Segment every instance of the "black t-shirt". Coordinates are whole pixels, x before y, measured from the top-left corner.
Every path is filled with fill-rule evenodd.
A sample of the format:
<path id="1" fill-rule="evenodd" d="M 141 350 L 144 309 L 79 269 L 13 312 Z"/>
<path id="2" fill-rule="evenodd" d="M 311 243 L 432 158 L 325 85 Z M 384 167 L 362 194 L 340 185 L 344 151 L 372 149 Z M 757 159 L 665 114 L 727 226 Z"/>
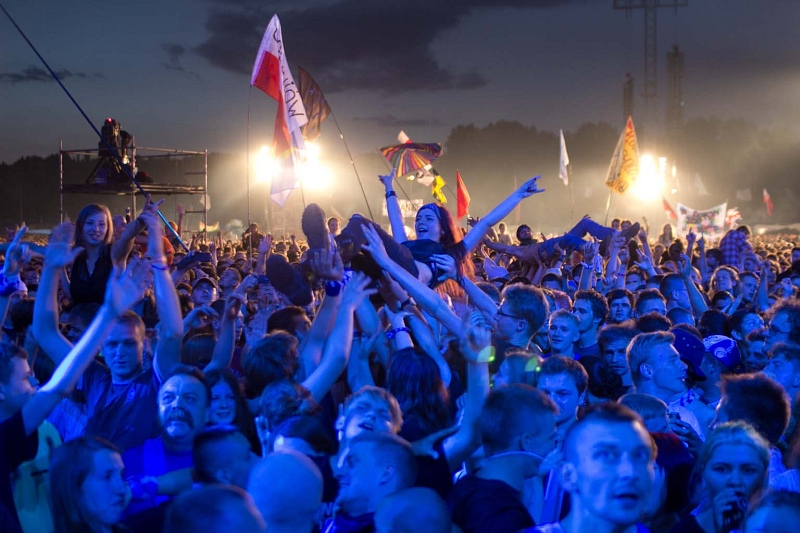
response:
<path id="1" fill-rule="evenodd" d="M 504 482 L 497 480 L 490 480 L 479 478 L 474 475 L 468 475 L 457 482 L 451 492 L 450 505 L 453 522 L 461 528 L 464 533 L 503 533 L 516 532 L 535 525 L 534 521 L 521 500 L 520 493 Z"/>
<path id="2" fill-rule="evenodd" d="M 438 459 L 427 456 L 417 456 L 418 474 L 415 486 L 430 488 L 436 491 L 443 500 L 447 501 L 453 486 L 452 476 L 450 472 L 449 463 L 443 448 L 443 439 L 435 444 L 434 448 L 438 454 Z M 413 416 L 409 416 L 403 424 L 400 436 L 409 442 L 414 442 L 429 436 L 422 429 L 418 420 Z"/>
<path id="3" fill-rule="evenodd" d="M 25 435 L 24 423 L 21 410 L 0 423 L 0 445 L 2 452 L 0 456 L 0 531 L 7 533 L 17 533 L 22 531 L 14 502 L 10 478 L 11 474 L 21 463 L 31 460 L 36 456 L 38 449 L 38 430 L 33 432 L 29 437 Z"/>
<path id="4" fill-rule="evenodd" d="M 104 300 L 106 285 L 113 269 L 113 265 L 110 253 L 110 247 L 102 249 L 91 274 L 88 269 L 86 253 L 82 253 L 75 261 L 71 269 L 70 292 L 71 299 L 73 304 L 84 303 L 93 303 L 102 304 Z"/>

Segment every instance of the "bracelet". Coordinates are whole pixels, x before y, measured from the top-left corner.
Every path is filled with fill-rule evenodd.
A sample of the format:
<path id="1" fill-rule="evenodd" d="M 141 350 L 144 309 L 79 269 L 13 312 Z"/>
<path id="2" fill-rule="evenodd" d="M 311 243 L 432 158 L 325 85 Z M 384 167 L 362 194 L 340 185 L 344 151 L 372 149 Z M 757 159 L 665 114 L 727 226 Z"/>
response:
<path id="1" fill-rule="evenodd" d="M 151 267 L 156 270 L 162 271 L 166 271 L 170 269 L 170 268 L 165 262 L 163 263 L 151 263 Z"/>
<path id="2" fill-rule="evenodd" d="M 385 197 L 387 200 L 392 197 L 396 197 L 397 195 L 396 191 L 393 190 L 391 191 L 386 192 Z"/>
<path id="3" fill-rule="evenodd" d="M 398 333 L 405 332 L 410 334 L 411 330 L 407 327 L 401 327 L 394 329 L 385 333 L 387 339 L 392 340 Z"/>
<path id="4" fill-rule="evenodd" d="M 342 287 L 342 283 L 335 281 L 327 281 L 325 284 L 325 288 L 326 296 L 332 297 L 336 297 L 340 294 Z"/>

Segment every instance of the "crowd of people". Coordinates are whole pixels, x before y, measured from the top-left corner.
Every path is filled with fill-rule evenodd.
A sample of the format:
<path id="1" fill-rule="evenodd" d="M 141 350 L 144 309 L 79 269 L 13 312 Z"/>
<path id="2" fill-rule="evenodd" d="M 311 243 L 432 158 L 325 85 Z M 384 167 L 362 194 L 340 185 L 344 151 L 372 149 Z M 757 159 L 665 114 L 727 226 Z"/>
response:
<path id="1" fill-rule="evenodd" d="M 318 204 L 307 205 L 301 221 L 305 239 L 274 237 L 253 224 L 235 241 L 192 239 L 187 251 L 180 241 L 180 220 L 167 234 L 157 212 L 161 203 L 149 200 L 136 218 L 115 216 L 103 205 L 86 205 L 75 221 L 54 227 L 46 243 L 31 241 L 24 227 L 8 235 L 0 280 L 0 532 L 316 532 L 327 533 L 706 532 L 791 532 L 800 522 L 800 245 L 790 237 L 759 237 L 743 224 L 712 243 L 692 233 L 675 239 L 669 225 L 652 235 L 646 221 L 614 220 L 608 228 L 586 217 L 563 235 L 537 238 L 532 229 L 542 191 L 533 177 L 487 214 L 459 229 L 446 207 L 429 203 L 417 210 L 413 235 L 407 235 L 391 176 L 383 176 L 389 229 L 356 213 L 347 221 L 327 217 Z M 518 205 L 529 223 L 510 230 L 503 221 Z"/>

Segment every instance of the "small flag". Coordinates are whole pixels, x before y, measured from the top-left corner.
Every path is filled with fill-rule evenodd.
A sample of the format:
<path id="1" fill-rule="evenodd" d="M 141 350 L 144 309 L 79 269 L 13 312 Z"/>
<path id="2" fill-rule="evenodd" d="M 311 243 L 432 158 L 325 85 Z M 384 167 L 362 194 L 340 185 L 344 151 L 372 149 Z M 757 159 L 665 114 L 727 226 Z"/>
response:
<path id="1" fill-rule="evenodd" d="M 301 129 L 307 122 L 307 118 L 304 106 L 288 65 L 283 46 L 281 28 L 276 14 L 271 20 L 261 41 L 251 77 L 251 85 L 260 89 L 278 102 L 278 108 L 273 137 L 273 152 L 278 168 L 272 179 L 270 197 L 282 207 L 292 190 L 299 186 L 299 173 L 295 170 L 299 165 L 299 150 L 305 149 Z"/>
<path id="2" fill-rule="evenodd" d="M 315 141 L 321 135 L 321 125 L 331 113 L 331 109 L 324 96 L 319 86 L 311 76 L 303 69 L 299 67 L 299 88 L 301 99 L 307 113 L 308 121 L 306 125 L 300 128 L 306 141 Z"/>
<path id="3" fill-rule="evenodd" d="M 663 205 L 667 218 L 671 220 L 676 220 L 678 219 L 677 215 L 668 202 L 665 198 L 662 198 L 663 202 Z"/>
<path id="4" fill-rule="evenodd" d="M 446 184 L 444 180 L 441 176 L 437 174 L 434 179 L 431 189 L 431 193 L 436 200 L 441 204 L 446 204 L 447 200 L 445 196 L 442 191 L 443 188 Z"/>
<path id="5" fill-rule="evenodd" d="M 567 167 L 570 163 L 568 153 L 566 147 L 564 135 L 562 130 L 560 130 L 560 159 L 559 178 L 563 181 L 565 186 L 569 185 L 568 184 L 568 174 Z"/>
<path id="6" fill-rule="evenodd" d="M 457 187 L 456 191 L 457 195 L 457 219 L 459 220 L 468 213 L 468 210 L 471 199 L 458 169 L 456 172 L 457 183 Z"/>
<path id="7" fill-rule="evenodd" d="M 638 145 L 632 118 L 629 117 L 625 128 L 618 142 L 611 160 L 607 174 L 606 185 L 614 191 L 619 193 L 623 193 L 634 184 L 639 174 L 639 160 Z"/>
<path id="8" fill-rule="evenodd" d="M 767 216 L 772 216 L 772 214 L 774 207 L 771 197 L 766 188 L 763 188 L 763 202 L 765 206 Z"/>

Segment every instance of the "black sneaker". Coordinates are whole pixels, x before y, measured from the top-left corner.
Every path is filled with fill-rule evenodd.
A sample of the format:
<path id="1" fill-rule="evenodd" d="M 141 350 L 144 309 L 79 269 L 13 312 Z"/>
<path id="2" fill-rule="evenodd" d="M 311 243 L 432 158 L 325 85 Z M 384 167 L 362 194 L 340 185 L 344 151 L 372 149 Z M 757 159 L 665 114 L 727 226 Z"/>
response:
<path id="1" fill-rule="evenodd" d="M 625 237 L 626 243 L 637 236 L 640 230 L 640 224 L 637 222 L 633 224 L 627 229 L 622 231 L 623 236 Z"/>
<path id="2" fill-rule="evenodd" d="M 312 299 L 312 294 L 310 286 L 299 271 L 288 262 L 285 257 L 279 254 L 272 254 L 266 261 L 266 271 L 269 278 L 275 289 L 286 295 L 293 304 L 299 306 L 305 306 L 311 303 Z"/>
<path id="3" fill-rule="evenodd" d="M 328 249 L 330 246 L 330 242 L 325 213 L 319 205 L 315 204 L 310 204 L 304 209 L 301 222 L 302 230 L 306 237 L 310 249 Z"/>

